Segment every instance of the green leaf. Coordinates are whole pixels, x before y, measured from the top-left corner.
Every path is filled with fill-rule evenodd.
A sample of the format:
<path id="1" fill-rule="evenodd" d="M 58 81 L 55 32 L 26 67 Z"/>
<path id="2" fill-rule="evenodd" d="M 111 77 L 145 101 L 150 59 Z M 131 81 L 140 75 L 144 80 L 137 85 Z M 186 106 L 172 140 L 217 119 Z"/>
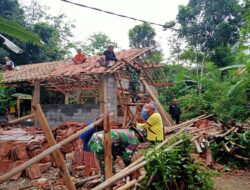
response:
<path id="1" fill-rule="evenodd" d="M 246 66 L 242 64 L 240 65 L 234 65 L 221 68 L 218 70 L 223 71 L 233 69 L 238 69 L 243 67 Z"/>
<path id="2" fill-rule="evenodd" d="M 231 87 L 228 91 L 227 95 L 229 96 L 230 95 L 243 83 L 245 79 L 244 78 L 242 79 L 235 84 L 236 85 L 231 86 Z"/>
<path id="3" fill-rule="evenodd" d="M 6 34 L 14 37 L 22 41 L 27 42 L 31 42 L 39 46 L 43 45 L 42 44 L 39 36 L 36 34 L 23 28 L 22 26 L 15 22 L 11 20 L 0 17 L 0 33 Z"/>

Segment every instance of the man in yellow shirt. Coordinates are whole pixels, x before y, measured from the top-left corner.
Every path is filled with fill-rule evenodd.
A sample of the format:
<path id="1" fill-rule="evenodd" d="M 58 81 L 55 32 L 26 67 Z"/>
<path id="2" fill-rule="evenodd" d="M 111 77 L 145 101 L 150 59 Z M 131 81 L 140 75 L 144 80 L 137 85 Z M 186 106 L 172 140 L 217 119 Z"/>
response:
<path id="1" fill-rule="evenodd" d="M 152 142 L 159 141 L 163 141 L 164 139 L 163 124 L 162 119 L 160 114 L 155 111 L 155 105 L 152 103 L 148 103 L 150 104 L 145 104 L 144 110 L 148 113 L 149 117 L 146 121 L 146 122 L 142 124 L 143 123 L 137 123 L 137 127 L 142 128 L 146 130 L 147 130 L 147 140 Z"/>

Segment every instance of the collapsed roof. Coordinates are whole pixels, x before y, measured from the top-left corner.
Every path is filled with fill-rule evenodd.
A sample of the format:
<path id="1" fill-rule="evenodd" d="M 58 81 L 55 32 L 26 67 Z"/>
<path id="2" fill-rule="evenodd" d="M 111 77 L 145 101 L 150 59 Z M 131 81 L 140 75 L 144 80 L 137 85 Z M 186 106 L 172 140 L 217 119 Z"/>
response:
<path id="1" fill-rule="evenodd" d="M 39 80 L 43 86 L 49 90 L 62 92 L 62 93 L 82 90 L 85 92 L 90 92 L 95 94 L 99 87 L 100 77 L 101 75 L 109 73 L 117 74 L 118 73 L 126 78 L 126 73 L 123 68 L 124 68 L 125 62 L 118 62 L 110 68 L 106 68 L 100 64 L 100 60 L 101 56 L 92 56 L 87 58 L 86 62 L 82 64 L 73 64 L 72 60 L 68 60 L 48 62 L 43 63 L 29 64 L 20 66 L 18 70 L 5 71 L 3 74 L 3 83 L 10 85 L 28 85 L 32 86 L 35 80 Z M 156 62 L 153 57 L 152 54 L 148 48 L 144 48 L 142 49 L 135 49 L 123 50 L 116 53 L 118 59 L 123 59 L 131 63 L 135 62 L 139 63 L 143 70 L 144 70 L 143 74 L 147 81 L 152 85 L 157 86 L 161 86 L 168 85 L 167 78 L 163 73 L 162 70 L 163 65 Z"/>

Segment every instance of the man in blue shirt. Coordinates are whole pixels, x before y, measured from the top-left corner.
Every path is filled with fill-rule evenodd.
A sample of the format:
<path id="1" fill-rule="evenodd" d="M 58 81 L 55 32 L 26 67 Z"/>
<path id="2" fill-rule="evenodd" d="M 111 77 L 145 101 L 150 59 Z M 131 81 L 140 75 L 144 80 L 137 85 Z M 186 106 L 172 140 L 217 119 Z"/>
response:
<path id="1" fill-rule="evenodd" d="M 114 46 L 113 45 L 109 45 L 107 49 L 107 50 L 104 51 L 103 54 L 105 57 L 105 66 L 110 67 L 108 66 L 112 66 L 116 63 L 115 62 L 119 61 L 116 57 L 116 56 L 113 50 L 114 50 Z"/>

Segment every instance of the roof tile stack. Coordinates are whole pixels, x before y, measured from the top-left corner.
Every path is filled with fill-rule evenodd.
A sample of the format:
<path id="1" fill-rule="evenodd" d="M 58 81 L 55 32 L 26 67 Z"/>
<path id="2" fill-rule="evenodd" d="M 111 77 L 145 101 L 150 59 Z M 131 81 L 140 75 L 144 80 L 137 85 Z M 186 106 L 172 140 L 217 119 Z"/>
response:
<path id="1" fill-rule="evenodd" d="M 0 131 L 0 175 L 1 175 L 22 164 L 28 160 L 43 152 L 44 150 L 48 148 L 48 144 L 45 137 L 41 131 L 37 130 L 33 127 L 26 127 L 22 128 L 10 128 L 10 130 L 6 130 Z M 78 172 L 82 172 L 84 176 L 97 174 L 99 170 L 99 166 L 96 158 L 94 154 L 90 152 L 84 152 L 82 148 L 82 140 L 77 139 L 63 146 L 60 150 L 63 154 L 66 159 L 66 155 L 71 154 L 70 163 L 74 171 Z M 41 160 L 37 163 L 28 168 L 24 171 L 17 174 L 10 179 L 15 180 L 20 178 L 21 176 L 25 176 L 31 179 L 35 179 L 41 177 L 41 173 L 47 172 L 52 165 L 56 166 L 51 156 L 47 156 Z M 59 142 L 87 126 L 83 123 L 75 122 L 66 122 L 56 127 L 52 132 L 57 142 Z M 112 123 L 112 128 L 118 128 L 118 123 Z M 20 139 L 22 140 L 15 140 Z"/>

